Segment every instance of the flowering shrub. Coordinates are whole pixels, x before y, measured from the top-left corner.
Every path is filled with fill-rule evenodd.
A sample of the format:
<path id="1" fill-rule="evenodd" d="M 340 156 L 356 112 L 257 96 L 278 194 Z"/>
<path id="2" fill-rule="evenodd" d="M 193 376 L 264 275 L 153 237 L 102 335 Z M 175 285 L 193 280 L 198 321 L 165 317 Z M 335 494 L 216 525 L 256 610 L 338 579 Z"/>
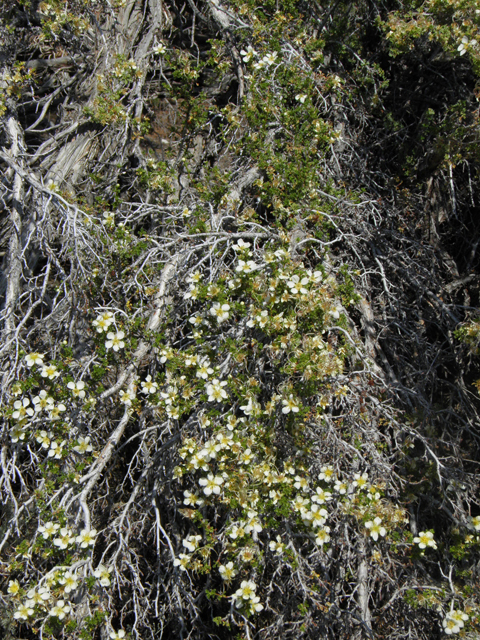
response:
<path id="1" fill-rule="evenodd" d="M 374 169 L 368 193 L 359 183 L 358 156 L 372 119 L 364 110 L 367 103 L 382 112 L 381 93 L 387 90 L 386 71 L 366 56 L 358 25 L 373 23 L 365 5 L 325 7 L 327 21 L 290 0 L 186 4 L 104 2 L 63 3 L 51 0 L 33 9 L 26 2 L 15 24 L 38 25 L 23 56 L 30 61 L 33 41 L 43 52 L 37 67 L 49 78 L 35 89 L 49 92 L 59 63 L 63 82 L 36 107 L 40 121 L 31 125 L 33 90 L 16 109 L 5 106 L 4 133 L 12 155 L 5 154 L 5 208 L 13 197 L 2 323 L 1 467 L 2 519 L 0 530 L 2 573 L 0 630 L 6 637 L 92 639 L 187 637 L 298 638 L 415 637 L 475 633 L 478 625 L 475 560 L 480 544 L 480 517 L 476 498 L 474 412 L 460 414 L 454 395 L 437 398 L 428 378 L 436 360 L 414 367 L 404 328 L 397 316 L 413 306 L 411 289 L 397 300 L 405 272 L 425 284 L 417 289 L 442 318 L 457 318 L 429 283 L 435 269 L 419 268 L 420 245 L 406 254 L 398 220 L 384 225 L 385 211 L 406 196 L 395 179 L 395 199 L 384 205 Z M 473 7 L 430 4 L 390 16 L 385 38 L 399 55 L 429 31 L 452 57 L 477 67 Z M 58 163 L 38 127 L 53 103 L 62 125 L 53 145 L 69 144 Z M 89 95 L 67 123 L 67 91 L 70 69 L 77 96 Z M 451 138 L 441 169 L 452 170 L 466 147 Z M 444 117 L 426 114 L 421 129 L 426 136 L 459 114 L 452 111 Z M 456 333 L 476 348 L 477 325 L 462 324 Z M 394 257 L 398 275 L 393 287 L 384 274 Z M 62 166 L 66 158 L 85 158 L 83 169 Z M 384 258 L 379 246 L 392 237 L 392 257 Z M 419 312 L 414 331 L 429 333 Z M 378 278 L 378 300 L 367 300 Z M 476 143 L 468 141 L 468 158 L 474 158 Z M 447 366 L 441 379 L 454 388 Z M 385 355 L 390 340 L 398 350 Z M 423 224 L 415 220 L 413 237 Z"/>

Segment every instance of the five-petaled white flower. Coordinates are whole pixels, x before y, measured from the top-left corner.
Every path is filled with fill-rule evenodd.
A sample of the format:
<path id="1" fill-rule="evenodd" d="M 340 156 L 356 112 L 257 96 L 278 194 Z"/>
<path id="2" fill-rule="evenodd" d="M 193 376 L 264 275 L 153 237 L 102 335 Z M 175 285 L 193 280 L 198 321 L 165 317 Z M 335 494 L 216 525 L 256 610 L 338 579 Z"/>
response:
<path id="1" fill-rule="evenodd" d="M 71 390 L 72 394 L 75 398 L 79 398 L 81 399 L 85 398 L 85 382 L 83 381 L 73 382 L 75 381 L 72 381 L 68 382 L 67 387 Z"/>
<path id="2" fill-rule="evenodd" d="M 221 304 L 216 301 L 210 309 L 210 314 L 216 318 L 219 325 L 225 321 L 229 318 L 229 314 L 230 306 L 227 304 Z"/>
<path id="3" fill-rule="evenodd" d="M 93 449 L 92 445 L 90 443 L 91 438 L 88 436 L 84 437 L 80 436 L 79 438 L 78 436 L 78 445 L 72 448 L 78 453 L 81 454 L 87 453 L 92 451 Z"/>
<path id="4" fill-rule="evenodd" d="M 27 603 L 28 604 L 21 604 L 15 612 L 14 614 L 14 618 L 18 620 L 28 620 L 29 617 L 33 615 L 34 611 L 32 607 Z"/>
<path id="5" fill-rule="evenodd" d="M 142 388 L 141 392 L 148 395 L 149 394 L 155 394 L 158 389 L 158 385 L 156 382 L 152 381 L 152 377 L 151 375 L 147 375 L 145 381 L 141 381 Z"/>
<path id="6" fill-rule="evenodd" d="M 20 590 L 20 585 L 18 581 L 16 580 L 10 580 L 8 585 L 7 592 L 12 595 L 14 596 L 18 594 Z"/>
<path id="7" fill-rule="evenodd" d="M 122 390 L 119 391 L 120 401 L 121 402 L 127 406 L 131 406 L 132 402 L 136 397 L 135 391 L 132 387 L 128 387 L 126 391 Z"/>
<path id="8" fill-rule="evenodd" d="M 61 419 L 60 413 L 66 411 L 66 406 L 61 403 L 56 406 L 51 407 L 48 411 L 49 415 L 49 419 L 52 421 L 57 421 Z"/>
<path id="9" fill-rule="evenodd" d="M 157 55 L 161 55 L 165 53 L 166 51 L 166 47 L 163 43 L 159 43 L 158 45 L 154 47 L 153 52 L 154 53 Z"/>
<path id="10" fill-rule="evenodd" d="M 253 597 L 256 597 L 256 585 L 253 581 L 243 580 L 240 587 L 233 596 L 240 604 L 242 600 L 249 600 Z"/>
<path id="11" fill-rule="evenodd" d="M 220 488 L 224 481 L 221 476 L 215 476 L 211 473 L 205 478 L 200 478 L 199 482 L 200 486 L 204 487 L 203 493 L 208 496 L 213 493 L 217 495 L 220 494 Z"/>
<path id="12" fill-rule="evenodd" d="M 295 100 L 303 104 L 306 100 L 308 96 L 306 95 L 308 94 L 298 94 L 295 96 Z"/>
<path id="13" fill-rule="evenodd" d="M 80 533 L 76 538 L 76 542 L 80 545 L 81 548 L 87 548 L 95 545 L 95 538 L 97 534 L 96 529 L 83 529 Z"/>
<path id="14" fill-rule="evenodd" d="M 39 412 L 45 409 L 45 410 L 50 411 L 54 405 L 54 401 L 52 397 L 48 396 L 47 391 L 41 390 L 38 396 L 35 396 L 32 401 L 34 406 L 35 412 Z"/>
<path id="15" fill-rule="evenodd" d="M 472 517 L 472 524 L 474 527 L 476 531 L 480 531 L 480 516 L 474 516 L 476 517 Z"/>
<path id="16" fill-rule="evenodd" d="M 240 55 L 241 55 L 244 62 L 247 63 L 256 55 L 256 52 L 254 48 L 250 45 L 245 49 L 240 50 Z"/>
<path id="17" fill-rule="evenodd" d="M 285 547 L 286 546 L 282 543 L 280 535 L 276 535 L 276 540 L 269 541 L 269 549 L 277 555 L 282 555 Z"/>
<path id="18" fill-rule="evenodd" d="M 78 578 L 76 574 L 69 572 L 71 571 L 66 571 L 63 575 L 59 580 L 59 583 L 63 585 L 65 593 L 69 593 L 77 588 L 78 584 Z"/>
<path id="19" fill-rule="evenodd" d="M 116 333 L 110 332 L 107 335 L 107 340 L 105 344 L 106 350 L 111 348 L 116 352 L 125 347 L 125 343 L 123 340 L 126 334 L 122 331 L 117 331 Z"/>
<path id="20" fill-rule="evenodd" d="M 32 353 L 25 355 L 27 367 L 31 367 L 35 365 L 35 364 L 40 365 L 42 366 L 43 364 L 44 355 L 40 353 L 36 352 L 32 352 Z"/>
<path id="21" fill-rule="evenodd" d="M 69 546 L 73 544 L 75 539 L 71 532 L 68 528 L 64 527 L 65 528 L 61 528 L 59 532 L 60 536 L 59 538 L 55 538 L 53 542 L 55 546 L 59 547 L 59 549 L 65 549 Z"/>
<path id="22" fill-rule="evenodd" d="M 57 443 L 56 441 L 52 441 L 50 444 L 50 448 L 47 455 L 48 457 L 56 459 L 62 459 L 63 447 L 65 445 L 65 441 L 60 442 L 62 443 Z"/>
<path id="23" fill-rule="evenodd" d="M 187 554 L 179 554 L 179 555 L 174 561 L 174 566 L 178 566 L 181 571 L 186 571 L 188 567 L 191 556 Z"/>
<path id="24" fill-rule="evenodd" d="M 106 332 L 110 326 L 114 321 L 114 317 L 112 313 L 107 311 L 99 315 L 92 323 L 98 333 Z"/>
<path id="25" fill-rule="evenodd" d="M 109 586 L 111 583 L 110 577 L 110 573 L 109 569 L 102 564 L 101 563 L 93 573 L 94 577 L 99 579 L 101 586 Z"/>
<path id="26" fill-rule="evenodd" d="M 245 274 L 249 273 L 253 271 L 257 268 L 257 266 L 255 262 L 251 260 L 246 261 L 239 259 L 235 270 L 240 273 L 245 273 Z"/>
<path id="27" fill-rule="evenodd" d="M 445 617 L 442 623 L 444 628 L 444 632 L 448 635 L 459 633 L 464 626 L 464 622 L 468 621 L 469 617 L 464 611 L 460 610 L 454 610 L 452 609 Z"/>
<path id="28" fill-rule="evenodd" d="M 228 383 L 225 381 L 220 381 L 215 378 L 207 385 L 206 390 L 208 397 L 208 401 L 211 402 L 215 401 L 220 402 L 224 399 L 228 398 L 228 395 L 224 388 Z"/>
<path id="29" fill-rule="evenodd" d="M 204 357 L 198 363 L 199 367 L 196 373 L 196 377 L 206 379 L 215 372 L 210 366 L 210 361 L 208 357 Z"/>
<path id="30" fill-rule="evenodd" d="M 40 375 L 45 378 L 52 380 L 56 378 L 60 375 L 60 373 L 55 365 L 51 364 L 47 365 L 45 365 L 40 372 Z"/>
<path id="31" fill-rule="evenodd" d="M 330 527 L 326 526 L 324 526 L 324 527 L 317 530 L 315 534 L 316 536 L 315 541 L 318 546 L 322 546 L 330 541 Z"/>
<path id="32" fill-rule="evenodd" d="M 182 544 L 183 546 L 187 548 L 187 550 L 193 553 L 197 548 L 202 538 L 202 536 L 198 535 L 190 535 L 186 537 L 188 538 L 183 539 Z"/>
<path id="33" fill-rule="evenodd" d="M 60 529 L 60 525 L 52 522 L 48 522 L 44 524 L 46 525 L 41 525 L 39 526 L 37 531 L 42 534 L 44 539 L 48 539 L 52 534 L 52 536 Z"/>
<path id="34" fill-rule="evenodd" d="M 51 599 L 51 593 L 48 587 L 40 587 L 36 590 L 35 588 L 31 589 L 27 592 L 27 597 L 28 599 L 26 604 L 33 607 L 37 605 L 42 605 L 46 602 Z"/>
<path id="35" fill-rule="evenodd" d="M 70 606 L 62 600 L 58 600 L 53 608 L 50 610 L 49 615 L 57 618 L 60 620 L 64 619 L 66 614 L 70 612 Z"/>
<path id="36" fill-rule="evenodd" d="M 238 574 L 234 566 L 233 562 L 229 561 L 226 565 L 219 565 L 219 572 L 223 581 L 229 582 Z"/>
<path id="37" fill-rule="evenodd" d="M 14 410 L 11 417 L 15 420 L 22 420 L 28 417 L 32 417 L 34 414 L 34 409 L 28 405 L 30 405 L 30 400 L 27 398 L 22 398 L 24 399 L 15 401 L 13 406 Z"/>
<path id="38" fill-rule="evenodd" d="M 282 413 L 286 414 L 291 413 L 289 412 L 295 413 L 299 412 L 299 404 L 298 400 L 294 399 L 293 395 L 291 393 L 288 398 L 282 400 L 282 404 L 284 405 L 282 409 Z"/>
<path id="39" fill-rule="evenodd" d="M 413 539 L 413 542 L 418 545 L 420 549 L 424 549 L 430 547 L 436 550 L 437 545 L 434 539 L 434 534 L 430 531 L 421 531 L 418 536 Z"/>
<path id="40" fill-rule="evenodd" d="M 369 521 L 365 523 L 365 528 L 369 529 L 370 535 L 376 542 L 378 539 L 379 535 L 383 537 L 386 535 L 386 529 L 382 525 L 382 521 L 379 517 L 375 517 L 373 521 Z"/>

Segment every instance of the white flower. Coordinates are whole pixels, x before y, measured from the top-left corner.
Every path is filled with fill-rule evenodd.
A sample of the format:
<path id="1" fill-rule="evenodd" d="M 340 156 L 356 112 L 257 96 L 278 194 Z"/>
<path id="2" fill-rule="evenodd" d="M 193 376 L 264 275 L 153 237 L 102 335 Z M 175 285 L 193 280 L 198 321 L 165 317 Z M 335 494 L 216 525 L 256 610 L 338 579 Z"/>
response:
<path id="1" fill-rule="evenodd" d="M 422 549 L 429 547 L 436 549 L 437 545 L 434 539 L 434 535 L 431 531 L 419 532 L 419 536 L 415 537 L 413 540 L 414 543 L 418 544 L 419 548 Z"/>
<path id="2" fill-rule="evenodd" d="M 248 398 L 247 404 L 240 407 L 240 408 L 246 415 L 259 416 L 262 412 L 260 403 L 254 398 Z"/>
<path id="3" fill-rule="evenodd" d="M 53 617 L 57 617 L 60 620 L 64 619 L 66 614 L 70 612 L 70 606 L 62 600 L 58 600 L 53 608 L 50 610 L 49 615 Z"/>
<path id="4" fill-rule="evenodd" d="M 27 596 L 29 600 L 27 602 L 28 605 L 33 607 L 36 605 L 42 605 L 51 598 L 51 594 L 48 587 L 39 587 L 37 591 L 35 588 L 31 589 L 27 592 Z"/>
<path id="5" fill-rule="evenodd" d="M 60 584 L 64 585 L 64 592 L 69 593 L 77 588 L 78 584 L 78 578 L 76 574 L 72 574 L 70 571 L 66 571 L 63 575 L 59 580 Z"/>
<path id="6" fill-rule="evenodd" d="M 217 495 L 220 494 L 220 488 L 224 481 L 221 476 L 215 476 L 211 473 L 205 478 L 201 478 L 199 481 L 200 486 L 204 487 L 203 491 L 205 495 L 209 496 L 213 493 Z"/>
<path id="7" fill-rule="evenodd" d="M 185 489 L 184 494 L 184 504 L 188 506 L 194 506 L 198 505 L 201 506 L 204 504 L 204 500 L 196 495 L 196 494 L 191 492 Z"/>
<path id="8" fill-rule="evenodd" d="M 129 386 L 126 391 L 122 390 L 119 391 L 120 401 L 121 402 L 127 406 L 131 406 L 132 402 L 136 397 L 135 391 L 133 387 Z"/>
<path id="9" fill-rule="evenodd" d="M 208 395 L 208 401 L 211 402 L 215 401 L 220 402 L 224 399 L 228 398 L 228 395 L 224 388 L 227 385 L 227 381 L 220 381 L 216 378 L 211 381 L 211 383 L 206 387 L 206 391 Z"/>
<path id="10" fill-rule="evenodd" d="M 97 317 L 92 323 L 98 333 L 106 332 L 110 326 L 114 321 L 114 315 L 110 312 L 104 312 Z"/>
<path id="11" fill-rule="evenodd" d="M 326 510 L 317 505 L 312 505 L 310 511 L 306 512 L 306 519 L 311 522 L 312 527 L 315 528 L 323 526 L 326 521 L 328 514 Z M 303 513 L 302 516 L 303 519 Z"/>
<path id="12" fill-rule="evenodd" d="M 225 565 L 220 565 L 219 568 L 219 572 L 223 581 L 229 582 L 232 578 L 236 576 L 238 572 L 235 570 L 233 562 L 229 562 Z"/>
<path id="13" fill-rule="evenodd" d="M 42 371 L 41 369 L 40 375 L 45 378 L 52 380 L 56 378 L 60 375 L 60 372 L 58 371 L 56 366 L 52 364 L 48 365 L 43 366 Z"/>
<path id="14" fill-rule="evenodd" d="M 333 480 L 335 473 L 332 465 L 327 465 L 326 466 L 322 466 L 320 472 L 319 476 L 318 476 L 320 480 L 324 480 L 325 482 L 329 483 Z"/>
<path id="15" fill-rule="evenodd" d="M 11 580 L 8 585 L 7 592 L 12 595 L 14 596 L 18 594 L 20 589 L 20 585 L 17 580 Z"/>
<path id="16" fill-rule="evenodd" d="M 211 308 L 209 312 L 212 316 L 216 317 L 218 324 L 221 324 L 229 318 L 229 314 L 230 306 L 227 304 L 222 304 L 215 302 Z"/>
<path id="17" fill-rule="evenodd" d="M 142 393 L 147 394 L 152 394 L 156 393 L 158 389 L 158 385 L 156 382 L 152 381 L 152 379 L 151 375 L 147 375 L 146 380 L 141 382 L 142 388 Z"/>
<path id="18" fill-rule="evenodd" d="M 55 546 L 59 547 L 59 549 L 66 549 L 74 543 L 74 538 L 71 531 L 66 527 L 60 529 L 60 538 L 55 538 L 53 542 Z"/>
<path id="19" fill-rule="evenodd" d="M 90 440 L 91 440 L 90 436 L 84 437 L 79 436 L 81 437 L 78 437 L 78 445 L 72 448 L 78 453 L 81 454 L 87 453 L 92 451 L 93 449 L 92 445 L 90 444 Z"/>
<path id="20" fill-rule="evenodd" d="M 21 604 L 15 612 L 14 614 L 14 618 L 18 620 L 28 620 L 29 617 L 33 615 L 34 611 L 28 604 Z"/>
<path id="21" fill-rule="evenodd" d="M 308 290 L 304 287 L 309 283 L 309 278 L 307 277 L 300 278 L 299 276 L 295 274 L 285 283 L 290 289 L 290 294 L 295 295 L 299 293 L 308 294 Z"/>
<path id="22" fill-rule="evenodd" d="M 193 553 L 197 548 L 202 538 L 202 536 L 198 535 L 190 535 L 182 541 L 182 545 L 187 548 L 187 550 Z"/>
<path id="23" fill-rule="evenodd" d="M 210 366 L 210 362 L 208 357 L 203 357 L 199 362 L 199 367 L 196 373 L 196 377 L 206 379 L 215 372 Z"/>
<path id="24" fill-rule="evenodd" d="M 253 47 L 250 44 L 245 51 L 245 49 L 241 49 L 240 54 L 244 62 L 247 63 L 257 54 Z"/>
<path id="25" fill-rule="evenodd" d="M 262 532 L 263 528 L 258 517 L 257 512 L 252 510 L 248 512 L 248 518 L 249 518 L 244 527 L 246 534 L 254 533 L 254 540 L 256 534 Z"/>
<path id="26" fill-rule="evenodd" d="M 21 423 L 18 423 L 12 427 L 10 434 L 13 443 L 17 443 L 20 440 L 24 441 L 26 433 L 26 432 L 22 427 Z"/>
<path id="27" fill-rule="evenodd" d="M 347 493 L 348 487 L 347 483 L 339 481 L 338 478 L 335 482 L 334 488 L 336 492 L 337 492 L 341 495 L 345 495 Z"/>
<path id="28" fill-rule="evenodd" d="M 337 306 L 332 307 L 330 311 L 329 310 L 329 315 L 334 319 L 339 319 L 341 310 L 341 307 L 337 305 Z"/>
<path id="29" fill-rule="evenodd" d="M 354 482 L 353 480 L 352 485 L 353 487 L 357 487 L 360 489 L 365 488 L 368 483 L 368 474 L 364 472 L 363 474 L 356 473 L 354 476 Z"/>
<path id="30" fill-rule="evenodd" d="M 474 527 L 476 531 L 480 531 L 480 516 L 477 516 L 472 518 L 472 524 Z"/>
<path id="31" fill-rule="evenodd" d="M 217 454 L 221 449 L 221 445 L 214 440 L 210 440 L 205 443 L 205 445 L 200 454 L 206 461 L 209 461 L 216 458 Z"/>
<path id="32" fill-rule="evenodd" d="M 11 417 L 15 420 L 22 420 L 28 416 L 31 417 L 34 415 L 34 409 L 28 405 L 30 405 L 30 400 L 27 398 L 22 398 L 24 399 L 15 401 L 13 406 L 14 410 Z"/>
<path id="33" fill-rule="evenodd" d="M 167 49 L 166 50 L 166 46 L 162 43 L 160 43 L 153 49 L 153 53 L 157 55 L 161 55 L 165 53 Z"/>
<path id="34" fill-rule="evenodd" d="M 95 537 L 97 533 L 95 529 L 87 530 L 89 529 L 83 529 L 80 534 L 76 537 L 76 541 L 80 546 L 82 548 L 87 548 L 95 545 Z"/>
<path id="35" fill-rule="evenodd" d="M 321 487 L 317 487 L 315 493 L 311 498 L 312 502 L 315 502 L 319 504 L 323 504 L 326 502 L 330 501 L 332 499 L 332 495 L 329 491 L 324 491 Z"/>
<path id="36" fill-rule="evenodd" d="M 60 459 L 62 458 L 63 448 L 64 444 L 65 446 L 65 441 L 62 441 L 60 444 L 53 440 L 50 444 L 50 448 L 48 452 L 47 456 L 56 459 Z"/>
<path id="37" fill-rule="evenodd" d="M 450 617 L 446 617 L 442 622 L 442 626 L 444 627 L 444 632 L 448 635 L 460 633 L 461 627 L 457 620 L 454 619 Z"/>
<path id="38" fill-rule="evenodd" d="M 236 598 L 237 602 L 243 600 L 248 600 L 256 596 L 256 584 L 252 581 L 242 581 L 240 588 L 235 592 L 234 597 Z"/>
<path id="39" fill-rule="evenodd" d="M 85 382 L 81 381 L 77 382 L 70 381 L 69 383 L 68 381 L 67 388 L 68 388 L 72 391 L 72 395 L 76 398 L 80 398 L 81 399 L 85 398 Z"/>
<path id="40" fill-rule="evenodd" d="M 60 419 L 61 418 L 60 413 L 66 411 L 66 406 L 60 403 L 59 405 L 50 408 L 49 411 L 49 419 L 52 421 L 56 421 Z"/>
<path id="41" fill-rule="evenodd" d="M 308 96 L 305 94 L 298 94 L 295 96 L 295 100 L 303 104 L 307 98 Z"/>
<path id="42" fill-rule="evenodd" d="M 46 525 L 40 525 L 38 528 L 38 533 L 42 534 L 44 539 L 48 539 L 52 534 L 52 536 L 59 530 L 60 526 L 61 525 L 52 522 L 48 522 L 44 524 Z"/>
<path id="43" fill-rule="evenodd" d="M 447 635 L 460 632 L 460 629 L 464 627 L 464 622 L 468 621 L 469 617 L 464 611 L 460 610 L 451 610 L 446 616 L 442 623 L 444 627 L 445 632 Z"/>
<path id="44" fill-rule="evenodd" d="M 43 365 L 43 361 L 44 355 L 37 352 L 32 352 L 32 353 L 25 355 L 27 367 L 31 367 L 35 365 L 35 364 L 42 365 Z"/>
<path id="45" fill-rule="evenodd" d="M 257 267 L 256 263 L 252 260 L 246 261 L 239 259 L 238 264 L 235 270 L 238 272 L 247 274 L 255 270 Z"/>
<path id="46" fill-rule="evenodd" d="M 468 37 L 464 36 L 461 41 L 460 45 L 457 47 L 457 51 L 459 52 L 461 56 L 464 55 L 467 49 L 469 42 Z"/>
<path id="47" fill-rule="evenodd" d="M 203 322 L 203 318 L 199 315 L 194 315 L 189 318 L 189 322 L 194 326 L 198 326 L 202 324 Z"/>
<path id="48" fill-rule="evenodd" d="M 285 547 L 281 540 L 281 538 L 278 534 L 275 541 L 273 541 L 273 540 L 269 542 L 269 549 L 277 555 L 282 555 Z"/>
<path id="49" fill-rule="evenodd" d="M 181 571 L 186 571 L 188 567 L 191 556 L 187 554 L 179 554 L 179 557 L 174 559 L 174 566 L 178 566 Z"/>
<path id="50" fill-rule="evenodd" d="M 322 528 L 317 530 L 315 534 L 316 536 L 315 541 L 318 546 L 322 546 L 326 543 L 330 541 L 330 527 L 326 526 Z"/>
<path id="51" fill-rule="evenodd" d="M 110 570 L 101 563 L 93 573 L 94 577 L 99 579 L 101 586 L 108 586 L 111 584 L 110 575 Z"/>
<path id="52" fill-rule="evenodd" d="M 121 629 L 117 631 L 118 632 L 112 631 L 109 636 L 112 640 L 123 640 L 121 639 L 125 638 L 125 631 Z"/>
<path id="53" fill-rule="evenodd" d="M 369 529 L 370 535 L 373 539 L 373 540 L 377 541 L 380 534 L 383 538 L 386 534 L 386 530 L 382 525 L 381 527 L 382 521 L 378 516 L 373 521 L 369 521 L 365 523 L 365 528 Z"/>
<path id="54" fill-rule="evenodd" d="M 275 63 L 278 54 L 279 53 L 276 52 L 265 55 L 262 60 L 266 66 L 270 66 Z"/>
<path id="55" fill-rule="evenodd" d="M 106 349 L 112 348 L 116 352 L 125 347 L 125 343 L 123 340 L 126 334 L 122 331 L 117 331 L 116 333 L 110 332 L 107 335 L 107 340 L 105 344 Z"/>
<path id="56" fill-rule="evenodd" d="M 49 411 L 53 408 L 54 402 L 53 398 L 49 396 L 45 390 L 41 390 L 38 396 L 34 397 L 32 401 L 36 412 L 40 412 L 44 409 Z"/>
<path id="57" fill-rule="evenodd" d="M 299 412 L 299 403 L 298 401 L 294 399 L 292 394 L 291 393 L 288 399 L 284 399 L 282 400 L 282 404 L 284 405 L 282 409 L 282 413 L 286 414 L 291 413 L 289 412 L 295 413 Z"/>

